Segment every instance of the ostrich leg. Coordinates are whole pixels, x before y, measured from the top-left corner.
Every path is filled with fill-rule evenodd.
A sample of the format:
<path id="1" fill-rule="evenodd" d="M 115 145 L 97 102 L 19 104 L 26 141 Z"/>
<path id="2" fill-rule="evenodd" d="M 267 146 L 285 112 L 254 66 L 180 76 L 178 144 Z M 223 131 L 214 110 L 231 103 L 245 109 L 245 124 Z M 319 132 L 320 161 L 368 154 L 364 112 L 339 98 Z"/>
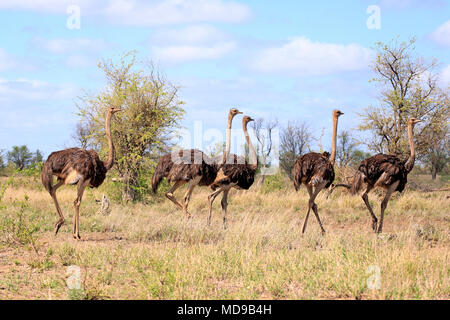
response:
<path id="1" fill-rule="evenodd" d="M 59 180 L 56 185 L 53 186 L 51 190 L 51 195 L 55 205 L 59 218 L 57 222 L 55 224 L 55 236 L 56 236 L 60 228 L 64 223 L 65 220 L 57 200 L 56 195 L 56 190 L 61 186 L 65 183 L 64 182 L 63 180 Z"/>
<path id="2" fill-rule="evenodd" d="M 219 189 L 215 191 L 208 196 L 209 206 L 209 214 L 207 222 L 208 227 L 209 226 L 211 225 L 212 207 L 214 201 L 218 194 L 219 194 L 224 190 L 223 188 L 219 188 Z"/>
<path id="3" fill-rule="evenodd" d="M 89 180 L 85 181 L 80 181 L 78 184 L 77 193 L 77 197 L 74 202 L 75 211 L 74 218 L 74 228 L 73 235 L 74 239 L 78 240 L 82 239 L 81 238 L 79 234 L 79 208 L 81 204 L 83 194 L 85 189 L 89 183 Z"/>
<path id="4" fill-rule="evenodd" d="M 185 215 L 187 219 L 191 218 L 191 216 L 187 209 L 190 201 L 191 195 L 196 185 L 200 182 L 201 178 L 202 177 L 198 177 L 193 180 L 189 181 L 188 188 L 184 196 L 183 201 L 184 199 L 182 208 Z"/>
<path id="5" fill-rule="evenodd" d="M 324 187 L 325 185 L 326 184 L 322 184 L 318 186 L 317 186 L 315 191 L 313 200 L 312 209 L 317 219 L 323 235 L 324 233 L 325 235 L 325 229 L 324 229 L 318 214 L 318 208 L 316 203 L 314 202 L 316 197 Z"/>
<path id="6" fill-rule="evenodd" d="M 368 193 L 372 190 L 373 187 L 369 185 L 367 185 L 366 189 L 362 196 L 362 198 L 371 215 L 372 219 L 372 227 L 373 231 L 377 231 L 377 228 L 378 220 L 373 211 L 371 206 L 370 205 L 368 197 Z"/>
<path id="7" fill-rule="evenodd" d="M 306 185 L 307 190 L 309 194 L 310 198 L 308 202 L 308 209 L 303 226 L 302 231 L 303 235 L 306 229 L 307 223 L 309 216 L 309 214 L 312 208 L 318 220 L 323 233 L 325 232 L 319 218 L 317 212 L 316 214 L 317 207 L 314 202 L 318 194 L 322 189 L 324 185 L 320 185 L 316 187 L 315 191 L 313 191 L 313 186 L 309 185 Z"/>
<path id="8" fill-rule="evenodd" d="M 228 196 L 230 189 L 231 188 L 228 188 L 224 190 L 222 198 L 221 203 L 223 218 L 223 226 L 225 230 L 227 227 L 227 218 L 226 216 L 227 212 L 228 200 Z"/>
<path id="9" fill-rule="evenodd" d="M 177 181 L 165 195 L 166 195 L 166 197 L 181 209 L 183 209 L 183 207 L 176 199 L 173 194 L 177 189 L 186 183 L 186 181 Z"/>
<path id="10" fill-rule="evenodd" d="M 392 194 L 396 189 L 399 183 L 399 181 L 397 181 L 390 185 L 386 193 L 385 197 L 382 202 L 381 205 L 380 224 L 379 222 L 378 228 L 376 232 L 379 233 L 383 232 L 382 231 L 383 222 L 384 216 L 384 212 L 387 206 L 389 200 Z"/>

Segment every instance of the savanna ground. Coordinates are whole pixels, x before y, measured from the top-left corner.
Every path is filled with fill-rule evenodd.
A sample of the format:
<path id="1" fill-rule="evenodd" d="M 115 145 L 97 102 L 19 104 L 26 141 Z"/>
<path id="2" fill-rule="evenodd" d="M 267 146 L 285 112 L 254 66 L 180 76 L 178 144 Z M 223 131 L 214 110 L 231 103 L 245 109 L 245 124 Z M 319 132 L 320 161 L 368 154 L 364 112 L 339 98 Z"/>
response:
<path id="1" fill-rule="evenodd" d="M 82 240 L 77 242 L 72 237 L 73 201 L 76 195 L 75 187 L 61 187 L 57 194 L 67 221 L 56 237 L 52 234 L 57 215 L 52 201 L 36 176 L 10 179 L 1 178 L 0 203 L 0 299 L 450 299 L 450 195 L 449 191 L 425 193 L 408 189 L 402 194 L 394 194 L 388 206 L 382 236 L 373 235 L 368 211 L 360 197 L 353 197 L 338 189 L 326 200 L 326 191 L 318 197 L 319 212 L 327 234 L 322 237 L 315 216 L 311 214 L 306 234 L 302 237 L 300 232 L 307 205 L 307 192 L 303 187 L 297 194 L 291 184 L 279 177 L 267 180 L 262 190 L 232 191 L 228 208 L 229 228 L 223 231 L 219 196 L 214 206 L 212 227 L 206 227 L 208 188 L 196 188 L 190 206 L 194 219 L 187 222 L 173 204 L 160 195 L 151 198 L 144 204 L 123 204 L 112 200 L 110 215 L 99 213 L 100 204 L 94 201 L 110 190 L 113 183 L 108 180 L 100 189 L 86 190 L 81 208 L 80 225 Z M 68 289 L 66 281 L 74 264 L 81 269 L 81 289 Z M 370 198 L 378 216 L 380 197 L 373 192 Z M 428 183 L 425 178 L 413 176 L 409 179 L 418 184 Z M 441 180 L 439 187 L 448 185 L 448 181 Z"/>

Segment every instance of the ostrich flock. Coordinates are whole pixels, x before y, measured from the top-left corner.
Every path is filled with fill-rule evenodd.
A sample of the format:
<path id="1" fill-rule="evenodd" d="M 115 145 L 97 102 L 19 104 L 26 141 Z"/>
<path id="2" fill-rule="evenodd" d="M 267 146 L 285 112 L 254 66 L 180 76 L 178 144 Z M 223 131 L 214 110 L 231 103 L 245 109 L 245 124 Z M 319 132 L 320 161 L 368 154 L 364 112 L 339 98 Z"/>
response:
<path id="1" fill-rule="evenodd" d="M 221 206 L 223 217 L 223 227 L 227 228 L 227 215 L 228 195 L 231 188 L 248 190 L 253 183 L 258 168 L 257 155 L 247 131 L 247 124 L 254 120 L 247 115 L 242 118 L 242 128 L 250 154 L 249 161 L 242 157 L 230 153 L 232 119 L 243 112 L 233 108 L 229 110 L 225 150 L 222 156 L 211 158 L 201 151 L 196 149 L 182 150 L 166 154 L 160 158 L 152 178 L 152 189 L 154 193 L 164 177 L 173 185 L 165 196 L 182 210 L 184 215 L 189 219 L 188 205 L 195 186 L 209 186 L 213 192 L 208 196 L 209 210 L 207 225 L 211 224 L 212 206 L 215 199 L 222 192 Z M 77 185 L 77 196 L 74 202 L 75 213 L 74 220 L 73 237 L 79 241 L 79 209 L 84 191 L 86 187 L 99 187 L 103 182 L 107 173 L 114 165 L 115 151 L 110 128 L 112 115 L 122 110 L 111 106 L 106 113 L 105 130 L 109 148 L 108 158 L 104 163 L 95 151 L 78 148 L 71 148 L 51 153 L 42 168 L 42 183 L 53 199 L 59 218 L 55 225 L 55 236 L 64 222 L 64 217 L 56 197 L 56 190 L 64 184 Z M 407 176 L 413 168 L 415 159 L 415 151 L 413 139 L 413 128 L 420 120 L 411 117 L 408 122 L 408 133 L 410 149 L 410 156 L 405 163 L 394 155 L 377 154 L 362 161 L 354 176 L 352 186 L 347 186 L 352 194 L 356 194 L 364 187 L 362 198 L 370 213 L 372 220 L 372 229 L 378 233 L 382 232 L 384 213 L 389 199 L 394 191 L 402 192 L 407 182 Z M 338 119 L 344 113 L 335 109 L 332 114 L 333 120 L 332 146 L 331 154 L 327 152 L 319 153 L 312 152 L 298 157 L 293 168 L 294 187 L 296 191 L 303 183 L 309 194 L 308 207 L 301 234 L 305 232 L 311 208 L 324 235 L 325 230 L 320 220 L 315 200 L 320 191 L 331 186 L 335 178 L 334 167 L 336 152 Z M 379 186 L 387 191 L 381 204 L 380 221 L 375 215 L 369 203 L 368 192 Z M 174 192 L 186 183 L 188 187 L 180 203 L 175 197 Z M 57 177 L 53 185 L 53 176 Z"/>

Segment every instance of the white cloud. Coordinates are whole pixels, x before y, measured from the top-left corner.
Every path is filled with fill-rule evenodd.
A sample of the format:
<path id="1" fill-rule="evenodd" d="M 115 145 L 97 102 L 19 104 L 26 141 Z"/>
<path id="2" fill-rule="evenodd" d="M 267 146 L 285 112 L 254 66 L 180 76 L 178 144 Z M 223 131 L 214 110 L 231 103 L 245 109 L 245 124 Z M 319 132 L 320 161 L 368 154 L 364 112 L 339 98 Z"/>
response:
<path id="1" fill-rule="evenodd" d="M 450 20 L 440 26 L 434 31 L 431 33 L 430 38 L 435 42 L 440 45 L 444 47 L 450 47 Z"/>
<path id="2" fill-rule="evenodd" d="M 280 73 L 301 76 L 321 75 L 332 74 L 340 72 L 363 70 L 367 68 L 373 55 L 372 51 L 358 44 L 351 44 L 347 45 L 328 43 L 314 42 L 307 38 L 303 37 L 296 37 L 280 47 L 271 48 L 263 50 L 254 60 L 252 67 L 257 70 L 270 73 Z"/>
<path id="3" fill-rule="evenodd" d="M 5 101 L 10 103 L 14 102 L 28 100 L 26 101 L 48 100 L 63 99 L 67 99 L 75 97 L 77 91 L 74 85 L 70 84 L 52 84 L 44 81 L 22 78 L 14 80 L 0 79 L 0 103 Z"/>
<path id="4" fill-rule="evenodd" d="M 60 13 L 64 11 L 68 4 L 63 1 L 57 0 L 20 0 L 16 1 L 0 0 L 0 9 L 25 10 L 54 13 Z"/>
<path id="5" fill-rule="evenodd" d="M 102 39 L 77 38 L 67 39 L 62 38 L 54 39 L 44 39 L 39 37 L 35 37 L 31 43 L 41 48 L 46 51 L 57 54 L 64 54 L 78 52 L 97 52 L 106 49 L 109 45 Z"/>
<path id="6" fill-rule="evenodd" d="M 234 50 L 236 47 L 236 42 L 229 36 L 225 33 L 209 25 L 196 25 L 178 29 L 166 29 L 158 30 L 151 39 L 152 44 L 152 52 L 155 57 L 163 62 L 174 63 L 179 63 L 188 61 L 216 59 L 220 58 Z"/>
<path id="7" fill-rule="evenodd" d="M 208 25 L 192 25 L 194 26 L 189 26 L 182 29 L 164 29 L 156 31 L 153 37 L 152 41 L 159 43 L 168 43 L 187 44 L 191 45 L 196 44 L 202 44 L 224 40 L 229 39 L 229 37 L 223 32 L 212 26 Z"/>
<path id="8" fill-rule="evenodd" d="M 123 25 L 140 26 L 144 26 L 185 23 L 202 22 L 240 22 L 248 19 L 251 13 L 249 7 L 236 1 L 216 0 L 155 0 L 151 1 L 141 0 L 102 0 L 98 1 L 78 0 L 24 0 L 8 1 L 0 0 L 0 9 L 28 10 L 33 11 L 50 13 L 67 14 L 66 10 L 70 4 L 79 5 L 81 10 L 81 16 L 99 16 L 108 19 L 111 23 Z"/>
<path id="9" fill-rule="evenodd" d="M 246 20 L 250 15 L 250 11 L 248 7 L 242 4 L 233 1 L 213 0 L 176 0 L 154 1 L 150 2 L 142 1 L 135 1 L 115 0 L 110 2 L 105 11 L 107 16 L 115 22 L 119 24 L 144 26 L 147 25 L 153 25 L 201 22 L 211 21 L 222 22 L 240 22 Z"/>
<path id="10" fill-rule="evenodd" d="M 234 50 L 236 46 L 235 42 L 224 42 L 212 45 L 213 46 L 200 46 L 178 45 L 160 47 L 156 46 L 152 48 L 153 52 L 157 58 L 164 62 L 177 63 L 188 61 L 200 60 L 209 59 L 216 59 L 221 57 Z"/>

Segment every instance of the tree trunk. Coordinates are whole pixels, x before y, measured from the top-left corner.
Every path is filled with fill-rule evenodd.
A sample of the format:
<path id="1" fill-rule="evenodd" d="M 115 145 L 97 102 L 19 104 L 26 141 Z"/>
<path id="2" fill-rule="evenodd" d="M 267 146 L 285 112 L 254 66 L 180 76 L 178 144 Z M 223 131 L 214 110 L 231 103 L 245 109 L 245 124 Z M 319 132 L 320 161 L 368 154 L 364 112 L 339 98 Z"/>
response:
<path id="1" fill-rule="evenodd" d="M 431 171 L 432 179 L 432 180 L 436 180 L 437 174 L 437 169 L 435 165 L 432 165 Z"/>
<path id="2" fill-rule="evenodd" d="M 132 188 L 136 185 L 133 183 L 137 180 L 131 178 L 130 174 L 125 174 L 124 176 L 120 177 L 120 179 L 123 183 L 122 188 L 122 202 L 126 203 L 131 201 L 132 202 L 134 201 L 136 197 L 136 193 L 134 188 Z"/>
<path id="3" fill-rule="evenodd" d="M 256 184 L 256 188 L 258 189 L 262 187 L 264 185 L 265 177 L 267 176 L 263 175 L 260 175 L 260 177 L 257 182 Z"/>

